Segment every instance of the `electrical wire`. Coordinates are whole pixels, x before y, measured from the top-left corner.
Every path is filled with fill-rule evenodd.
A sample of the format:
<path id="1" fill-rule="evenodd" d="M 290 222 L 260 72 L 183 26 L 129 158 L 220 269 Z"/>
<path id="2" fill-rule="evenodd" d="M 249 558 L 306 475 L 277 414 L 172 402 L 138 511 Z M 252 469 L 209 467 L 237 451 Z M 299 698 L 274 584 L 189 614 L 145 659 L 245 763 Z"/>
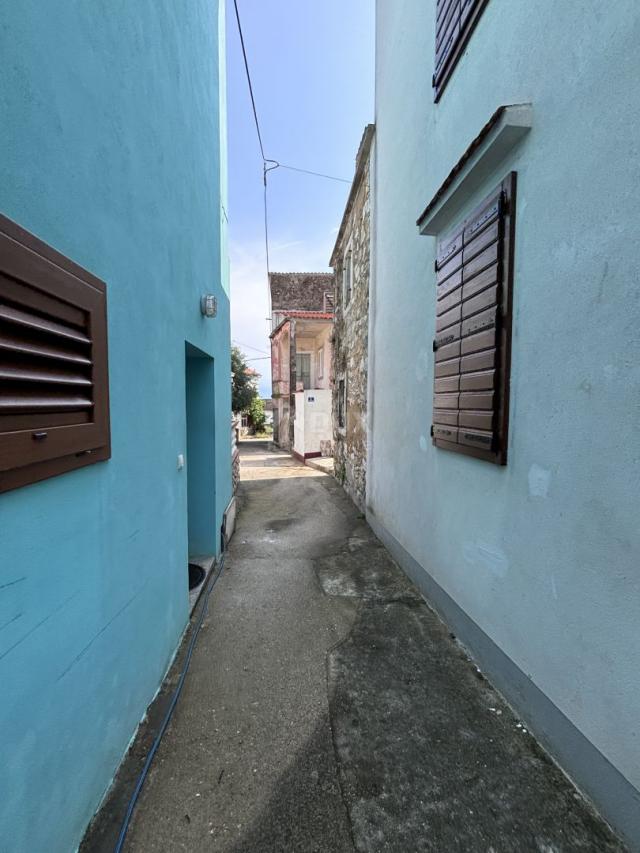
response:
<path id="1" fill-rule="evenodd" d="M 197 638 L 208 610 L 210 596 L 216 584 L 223 572 L 226 553 L 226 549 L 223 550 L 219 568 L 216 573 L 211 576 L 199 618 L 190 641 L 182 671 L 171 701 L 160 728 L 154 740 L 129 802 L 114 851 L 114 853 L 121 853 L 135 807 L 161 740 L 171 719 L 184 684 Z"/>
<path id="2" fill-rule="evenodd" d="M 263 196 L 265 243 L 265 249 L 267 276 L 270 272 L 269 247 L 267 176 L 270 171 L 281 168 L 330 180 L 346 183 L 351 183 L 349 180 L 314 171 L 286 165 L 266 157 L 260 126 L 246 49 L 237 0 L 234 0 L 234 7 L 246 75 L 250 96 L 253 114 L 261 156 L 263 161 L 263 183 L 264 187 Z"/>
<path id="3" fill-rule="evenodd" d="M 284 169 L 319 177 L 334 181 L 350 184 L 350 180 L 321 173 L 314 171 L 291 166 L 280 163 L 278 163 L 278 167 Z"/>
<path id="4" fill-rule="evenodd" d="M 263 162 L 267 160 L 264 150 L 255 100 L 249 67 L 240 18 L 237 0 L 234 0 L 235 13 L 240 39 L 245 68 L 249 89 L 253 112 L 258 139 Z"/>
<path id="5" fill-rule="evenodd" d="M 233 339 L 233 343 L 240 346 L 244 347 L 268 356 L 269 355 L 267 351 L 246 344 L 236 339 Z"/>

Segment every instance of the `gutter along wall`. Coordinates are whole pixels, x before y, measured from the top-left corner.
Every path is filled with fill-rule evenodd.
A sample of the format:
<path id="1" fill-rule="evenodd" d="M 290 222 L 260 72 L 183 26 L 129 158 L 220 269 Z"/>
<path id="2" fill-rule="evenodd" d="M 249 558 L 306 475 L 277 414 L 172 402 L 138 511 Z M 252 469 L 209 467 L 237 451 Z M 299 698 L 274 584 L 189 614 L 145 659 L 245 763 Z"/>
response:
<path id="1" fill-rule="evenodd" d="M 215 422 L 210 421 L 211 458 L 215 458 L 215 487 L 204 509 L 217 544 L 224 509 L 231 497 L 228 268 L 226 256 L 224 104 L 222 62 L 223 4 L 195 1 L 186 12 L 167 0 L 126 4 L 75 4 L 52 0 L 43 15 L 42 4 L 27 1 L 3 7 L 0 40 L 4 69 L 0 85 L 3 121 L 0 149 L 1 212 L 104 280 L 107 286 L 112 451 L 111 460 L 0 495 L 0 674 L 4 688 L 0 712 L 2 779 L 0 783 L 0 846 L 12 851 L 68 851 L 76 848 L 172 658 L 188 618 L 187 466 L 178 471 L 177 456 L 186 453 L 185 343 L 212 360 L 215 377 Z M 218 296 L 218 318 L 203 319 L 198 302 L 205 291 Z"/>
<path id="2" fill-rule="evenodd" d="M 577 17 L 573 9 L 546 1 L 534 10 L 502 0 L 490 0 L 437 106 L 431 89 L 437 4 L 377 4 L 376 134 L 373 263 L 370 328 L 368 514 L 376 530 L 567 769 L 617 827 L 640 846 L 640 680 L 640 602 L 638 509 L 640 434 L 636 401 L 640 382 L 640 307 L 637 284 L 640 201 L 635 189 L 640 160 L 635 140 L 640 129 L 640 106 L 632 84 L 640 19 L 635 3 L 622 2 L 606 10 L 590 1 Z M 532 103 L 532 130 L 486 170 L 440 225 L 442 234 L 472 210 L 512 169 L 517 172 L 514 303 L 508 460 L 505 468 L 434 447 L 431 441 L 435 312 L 435 238 L 421 235 L 414 223 L 458 160 L 500 105 Z"/>

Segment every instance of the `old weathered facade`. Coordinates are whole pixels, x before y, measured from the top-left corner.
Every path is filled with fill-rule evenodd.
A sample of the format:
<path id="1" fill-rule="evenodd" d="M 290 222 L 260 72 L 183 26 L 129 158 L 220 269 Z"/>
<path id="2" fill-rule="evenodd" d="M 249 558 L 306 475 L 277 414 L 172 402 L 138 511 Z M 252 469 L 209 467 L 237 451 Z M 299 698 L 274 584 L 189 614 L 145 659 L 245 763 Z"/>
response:
<path id="1" fill-rule="evenodd" d="M 271 353 L 274 442 L 283 449 L 289 449 L 302 459 L 329 453 L 332 440 L 331 407 L 331 366 L 334 283 L 332 274 L 316 273 L 271 273 L 269 277 L 271 306 Z"/>
<path id="2" fill-rule="evenodd" d="M 336 284 L 333 359 L 334 386 L 333 391 L 334 462 L 335 476 L 360 508 L 365 506 L 367 455 L 367 405 L 370 248 L 370 153 L 374 135 L 374 125 L 367 125 L 356 157 L 356 171 L 330 263 L 334 270 Z"/>

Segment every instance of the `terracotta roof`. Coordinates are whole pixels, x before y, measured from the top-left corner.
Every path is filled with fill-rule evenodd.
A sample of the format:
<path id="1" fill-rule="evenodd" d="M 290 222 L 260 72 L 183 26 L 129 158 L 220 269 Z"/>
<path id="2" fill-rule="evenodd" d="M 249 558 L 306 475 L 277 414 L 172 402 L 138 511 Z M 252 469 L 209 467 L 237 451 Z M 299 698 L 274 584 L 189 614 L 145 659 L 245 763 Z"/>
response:
<path id="1" fill-rule="evenodd" d="M 324 320 L 332 321 L 335 315 L 331 312 L 315 311 L 301 311 L 278 311 L 277 313 L 282 314 L 283 318 L 270 334 L 270 338 L 273 338 L 283 327 L 290 319 L 301 319 Z"/>
<path id="2" fill-rule="evenodd" d="M 297 272 L 269 273 L 269 281 L 272 311 L 287 311 L 294 310 L 321 311 L 326 310 L 325 293 L 330 292 L 333 296 L 334 284 L 333 273 Z"/>
<path id="3" fill-rule="evenodd" d="M 334 315 L 332 312 L 305 310 L 296 310 L 292 311 L 277 312 L 279 313 L 283 313 L 286 318 L 301 318 L 322 319 L 329 320 L 333 319 Z"/>

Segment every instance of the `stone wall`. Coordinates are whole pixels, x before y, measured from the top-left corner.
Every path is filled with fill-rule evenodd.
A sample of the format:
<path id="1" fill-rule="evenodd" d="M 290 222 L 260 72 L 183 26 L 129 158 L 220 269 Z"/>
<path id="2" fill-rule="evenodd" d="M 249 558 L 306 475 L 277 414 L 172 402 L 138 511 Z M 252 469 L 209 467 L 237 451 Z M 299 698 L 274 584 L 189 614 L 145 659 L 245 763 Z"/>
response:
<path id="1" fill-rule="evenodd" d="M 333 375 L 334 469 L 336 477 L 357 505 L 364 510 L 365 502 L 367 458 L 367 392 L 370 230 L 370 173 L 368 156 L 372 126 L 365 133 L 359 156 L 354 183 L 332 259 L 336 275 L 334 341 L 333 350 Z M 348 304 L 344 305 L 343 282 L 343 264 L 348 251 L 352 252 L 353 270 L 351 294 Z M 339 424 L 340 379 L 345 379 L 346 391 L 345 424 L 343 429 Z"/>

